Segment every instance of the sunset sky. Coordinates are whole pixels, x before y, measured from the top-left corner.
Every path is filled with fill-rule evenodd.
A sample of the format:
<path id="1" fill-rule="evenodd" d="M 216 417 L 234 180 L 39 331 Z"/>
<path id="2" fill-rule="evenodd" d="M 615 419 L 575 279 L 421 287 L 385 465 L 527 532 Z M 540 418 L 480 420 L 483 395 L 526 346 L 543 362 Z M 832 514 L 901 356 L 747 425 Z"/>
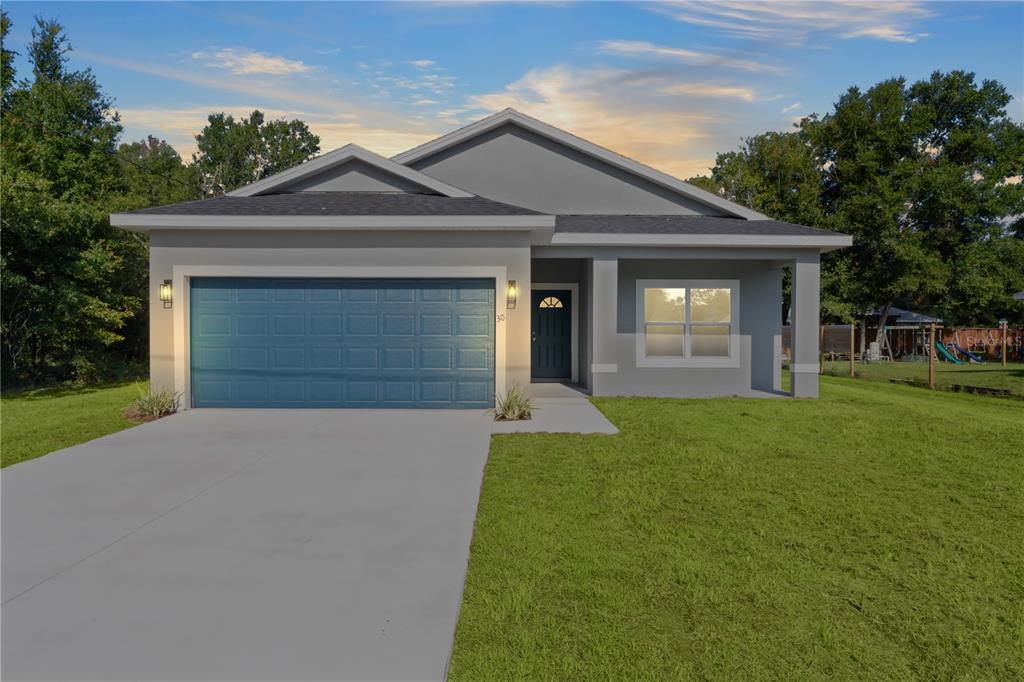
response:
<path id="1" fill-rule="evenodd" d="M 868 86 L 887 77 L 925 78 L 932 70 L 966 69 L 1004 83 L 1016 99 L 1009 108 L 1015 120 L 1024 120 L 1024 3 L 892 2 L 546 3 L 497 4 L 482 2 L 404 3 L 3 3 L 15 24 L 9 47 L 19 51 L 19 76 L 28 73 L 23 51 L 35 15 L 62 21 L 73 44 L 72 67 L 92 69 L 120 112 L 127 141 L 152 134 L 170 141 L 187 160 L 195 149 L 193 137 L 211 112 L 244 113 L 258 107 L 272 117 L 302 118 L 320 137 L 323 152 L 352 141 L 389 156 L 509 105 L 682 178 L 707 171 L 716 153 L 735 148 L 742 137 L 770 130 L 784 130 L 805 114 L 826 112 L 848 85 Z"/>

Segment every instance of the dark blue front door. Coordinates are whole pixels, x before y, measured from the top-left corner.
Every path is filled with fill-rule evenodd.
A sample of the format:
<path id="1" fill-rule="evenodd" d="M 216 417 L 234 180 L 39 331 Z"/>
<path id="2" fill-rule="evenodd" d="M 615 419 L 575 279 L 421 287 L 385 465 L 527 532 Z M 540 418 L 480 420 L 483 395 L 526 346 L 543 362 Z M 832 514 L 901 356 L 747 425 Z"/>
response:
<path id="1" fill-rule="evenodd" d="M 531 297 L 532 309 L 532 377 L 539 379 L 571 379 L 571 292 L 567 290 L 534 290 Z"/>
<path id="2" fill-rule="evenodd" d="M 197 278 L 191 279 L 190 315 L 192 404 L 196 407 L 361 407 L 484 408 L 493 406 L 495 355 L 495 297 L 494 280 L 432 279 L 321 279 Z"/>

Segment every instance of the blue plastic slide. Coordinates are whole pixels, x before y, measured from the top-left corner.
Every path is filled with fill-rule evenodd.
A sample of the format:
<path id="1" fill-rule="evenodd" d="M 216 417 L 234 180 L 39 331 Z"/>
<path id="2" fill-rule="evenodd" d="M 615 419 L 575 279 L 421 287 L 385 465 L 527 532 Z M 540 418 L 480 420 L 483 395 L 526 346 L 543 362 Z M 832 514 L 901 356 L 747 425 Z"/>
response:
<path id="1" fill-rule="evenodd" d="M 984 359 L 980 356 L 969 351 L 955 343 L 952 345 L 955 350 L 962 355 L 968 358 L 972 364 L 980 364 L 984 363 Z"/>
<path id="2" fill-rule="evenodd" d="M 936 341 L 935 344 L 936 349 L 941 357 L 946 360 L 955 364 L 960 365 L 964 364 L 964 362 L 951 353 L 945 345 L 941 341 Z"/>

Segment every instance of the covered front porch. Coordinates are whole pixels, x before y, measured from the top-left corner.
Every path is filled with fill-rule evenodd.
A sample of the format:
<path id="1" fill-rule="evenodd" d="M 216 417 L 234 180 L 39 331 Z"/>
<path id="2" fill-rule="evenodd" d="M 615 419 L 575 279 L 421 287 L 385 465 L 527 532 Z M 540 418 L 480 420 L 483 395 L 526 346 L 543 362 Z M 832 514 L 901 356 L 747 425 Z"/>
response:
<path id="1" fill-rule="evenodd" d="M 531 392 L 540 395 L 544 383 L 562 383 L 594 395 L 626 395 L 672 397 L 742 396 L 747 397 L 818 397 L 819 255 L 817 251 L 769 249 L 617 249 L 614 253 L 598 248 L 533 247 L 530 289 L 521 293 L 522 305 L 530 307 Z M 781 390 L 783 274 L 787 267 L 791 272 L 791 304 L 793 328 L 792 385 L 787 394 Z"/>

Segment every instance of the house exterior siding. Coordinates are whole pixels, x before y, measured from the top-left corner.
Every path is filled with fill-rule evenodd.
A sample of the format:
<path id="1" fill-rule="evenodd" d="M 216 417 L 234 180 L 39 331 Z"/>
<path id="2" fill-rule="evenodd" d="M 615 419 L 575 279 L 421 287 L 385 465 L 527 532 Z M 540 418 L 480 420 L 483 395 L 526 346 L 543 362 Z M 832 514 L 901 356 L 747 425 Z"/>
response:
<path id="1" fill-rule="evenodd" d="M 471 140 L 412 164 L 420 172 L 487 198 L 551 214 L 648 214 L 725 215 L 711 207 L 676 193 L 534 133 L 515 126 L 503 126 Z"/>
<path id="2" fill-rule="evenodd" d="M 616 371 L 594 373 L 593 389 L 594 395 L 640 395 L 674 397 L 701 397 L 727 395 L 749 396 L 754 392 L 772 392 L 780 389 L 781 358 L 777 350 L 781 336 L 782 268 L 771 263 L 760 261 L 633 259 L 619 261 L 616 324 L 614 347 Z M 636 282 L 649 279 L 688 280 L 737 280 L 739 284 L 739 361 L 737 367 L 637 367 Z"/>
<path id="3" fill-rule="evenodd" d="M 396 191 L 407 192 L 421 192 L 424 188 L 412 182 L 385 172 L 365 162 L 358 160 L 352 160 L 340 166 L 281 188 L 289 192 L 392 192 Z"/>
<path id="4" fill-rule="evenodd" d="M 185 407 L 191 404 L 189 297 L 192 278 L 407 279 L 485 280 L 494 282 L 494 390 L 501 393 L 515 384 L 530 385 L 532 356 L 537 355 L 538 379 L 576 381 L 596 395 L 691 397 L 731 395 L 762 396 L 781 393 L 782 270 L 792 268 L 793 345 L 790 364 L 794 397 L 818 395 L 818 337 L 821 253 L 851 244 L 850 236 L 778 221 L 513 110 L 504 110 L 388 159 L 356 145 L 348 145 L 219 197 L 111 215 L 111 225 L 151 235 L 150 321 L 152 389 L 168 388 L 183 394 Z M 533 285 L 572 297 L 566 313 L 537 312 L 538 328 L 547 330 L 533 343 Z M 248 371 L 259 362 L 221 354 L 217 371 Z M 360 371 L 410 368 L 393 359 L 391 367 L 363 361 L 333 369 Z M 164 281 L 171 281 L 175 300 L 167 309 L 158 298 Z M 506 292 L 512 279 L 519 285 L 517 305 L 506 306 Z M 661 317 L 642 319 L 644 302 Z M 291 369 L 294 358 L 266 370 Z M 565 314 L 570 316 L 571 339 L 566 343 Z M 434 360 L 410 369 L 436 369 Z M 415 322 L 407 336 L 421 336 Z M 313 329 L 312 313 L 301 329 Z"/>

